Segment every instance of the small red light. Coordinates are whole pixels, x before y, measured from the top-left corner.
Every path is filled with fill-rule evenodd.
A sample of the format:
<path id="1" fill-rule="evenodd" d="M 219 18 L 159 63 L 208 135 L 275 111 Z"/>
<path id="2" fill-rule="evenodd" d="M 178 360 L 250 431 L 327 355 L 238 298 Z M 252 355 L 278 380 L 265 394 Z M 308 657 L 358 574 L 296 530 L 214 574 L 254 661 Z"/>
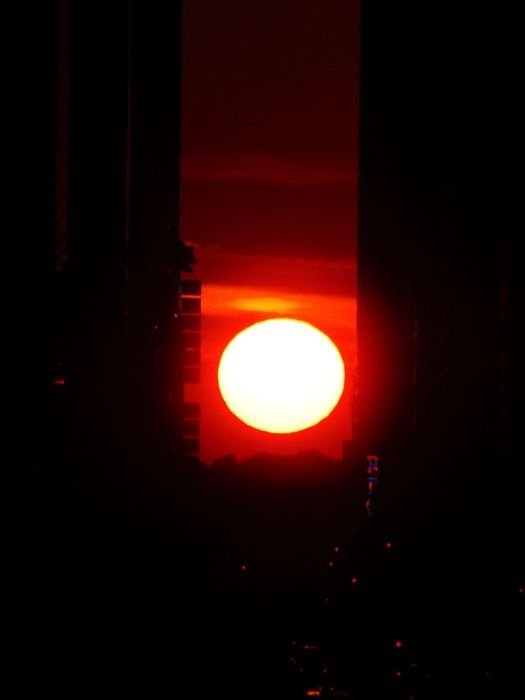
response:
<path id="1" fill-rule="evenodd" d="M 340 547 L 339 546 L 335 546 L 334 548 L 334 552 L 337 553 L 341 552 L 340 551 Z"/>
<path id="2" fill-rule="evenodd" d="M 401 649 L 403 646 L 403 642 L 399 640 L 395 642 L 395 646 L 397 649 Z"/>
<path id="3" fill-rule="evenodd" d="M 54 385 L 57 386 L 65 386 L 66 382 L 65 377 L 62 375 L 56 375 L 54 379 Z"/>
<path id="4" fill-rule="evenodd" d="M 396 677 L 399 678 L 403 677 L 402 676 L 402 675 L 401 671 L 397 671 L 396 673 Z"/>
<path id="5" fill-rule="evenodd" d="M 353 584 L 357 584 L 358 580 L 355 576 L 354 578 L 351 579 L 351 583 Z"/>
<path id="6" fill-rule="evenodd" d="M 387 549 L 391 549 L 392 548 L 392 544 L 390 541 L 385 543 L 387 544 L 385 545 Z"/>
<path id="7" fill-rule="evenodd" d="M 327 674 L 328 672 L 328 668 L 326 667 L 325 666 L 322 670 L 323 675 L 324 674 Z"/>
<path id="8" fill-rule="evenodd" d="M 307 689 L 306 694 L 308 697 L 318 697 L 321 695 L 321 691 L 319 690 L 308 690 Z"/>
<path id="9" fill-rule="evenodd" d="M 244 564 L 242 565 L 241 566 L 241 571 L 245 572 L 247 570 L 247 566 Z"/>
<path id="10" fill-rule="evenodd" d="M 331 569 L 334 565 L 334 562 L 333 561 L 330 561 L 329 560 L 328 565 Z"/>

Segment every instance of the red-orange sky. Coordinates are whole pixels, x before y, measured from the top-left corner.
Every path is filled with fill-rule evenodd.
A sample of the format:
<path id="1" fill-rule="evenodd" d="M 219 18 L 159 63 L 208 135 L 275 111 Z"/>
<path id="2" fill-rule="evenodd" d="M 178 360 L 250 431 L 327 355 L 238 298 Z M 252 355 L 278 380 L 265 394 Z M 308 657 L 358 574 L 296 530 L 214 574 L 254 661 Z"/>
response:
<path id="1" fill-rule="evenodd" d="M 357 201 L 357 147 L 359 3 L 355 0 L 333 0 L 323 3 L 306 0 L 202 0 L 184 3 L 184 24 L 181 228 L 183 239 L 195 245 L 198 261 L 194 274 L 203 281 L 203 313 L 202 382 L 198 392 L 188 392 L 188 398 L 199 397 L 202 405 L 201 458 L 208 462 L 231 452 L 242 458 L 261 451 L 288 453 L 314 448 L 333 456 L 340 456 L 342 440 L 350 437 L 351 381 L 355 359 L 355 260 Z M 221 352 L 234 334 L 254 321 L 282 314 L 311 322 L 332 337 L 344 356 L 349 381 L 338 408 L 320 425 L 295 435 L 271 435 L 249 428 L 229 413 L 219 394 L 216 374 Z"/>

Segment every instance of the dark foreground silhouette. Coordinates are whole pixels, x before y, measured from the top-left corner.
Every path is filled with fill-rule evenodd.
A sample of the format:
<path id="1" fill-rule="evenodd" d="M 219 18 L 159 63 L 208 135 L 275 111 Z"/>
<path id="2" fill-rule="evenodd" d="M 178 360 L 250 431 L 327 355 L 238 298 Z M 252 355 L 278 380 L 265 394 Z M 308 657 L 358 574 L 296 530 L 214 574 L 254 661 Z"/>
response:
<path id="1" fill-rule="evenodd" d="M 177 463 L 136 453 L 133 459 L 116 454 L 85 450 L 83 454 L 56 453 L 54 466 L 39 470 L 35 464 L 18 474 L 11 542 L 14 550 L 8 606 L 8 668 L 19 689 L 52 689 L 75 697 L 85 689 L 118 692 L 131 686 L 152 698 L 165 693 L 175 697 L 262 698 L 326 697 L 385 698 L 503 697 L 503 690 L 519 679 L 520 637 L 524 599 L 515 560 L 497 562 L 493 549 L 447 532 L 447 518 L 435 511 L 431 525 L 408 531 L 378 512 L 369 517 L 364 507 L 365 477 L 359 465 L 345 465 L 312 453 L 286 458 L 257 456 L 239 465 L 231 456 L 206 467 L 195 461 Z"/>

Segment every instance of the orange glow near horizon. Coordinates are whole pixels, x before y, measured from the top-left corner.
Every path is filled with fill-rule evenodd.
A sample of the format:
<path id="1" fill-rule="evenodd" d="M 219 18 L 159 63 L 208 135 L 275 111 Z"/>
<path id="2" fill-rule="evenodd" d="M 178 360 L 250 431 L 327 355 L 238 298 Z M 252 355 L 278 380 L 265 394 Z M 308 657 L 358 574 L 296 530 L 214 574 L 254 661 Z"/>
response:
<path id="1" fill-rule="evenodd" d="M 358 194 L 359 36 L 360 18 L 359 3 L 337 0 L 333 3 L 284 3 L 276 23 L 274 13 L 263 4 L 237 3 L 234 11 L 225 12 L 221 3 L 206 3 L 207 12 L 198 10 L 199 3 L 186 3 L 181 122 L 181 155 L 180 230 L 186 243 L 195 247 L 195 274 L 202 282 L 201 383 L 185 385 L 185 401 L 201 404 L 199 459 L 210 466 L 227 455 L 243 461 L 257 455 L 288 456 L 314 451 L 334 460 L 342 459 L 344 442 L 352 438 L 356 367 L 357 245 Z M 334 343 L 344 361 L 346 377 L 343 393 L 330 415 L 308 429 L 290 433 L 272 433 L 250 427 L 230 411 L 221 394 L 216 376 L 223 351 L 233 338 L 248 327 L 269 318 L 296 318 L 320 328 Z M 209 70 L 209 56 L 214 55 L 215 70 Z"/>
<path id="2" fill-rule="evenodd" d="M 352 292 L 353 267 L 350 260 L 342 260 L 341 265 L 318 261 L 319 275 L 315 276 L 310 268 L 304 270 L 304 260 L 288 260 L 283 280 L 271 279 L 271 284 L 266 284 L 269 270 L 266 258 L 262 258 L 261 270 L 249 265 L 244 269 L 245 259 L 236 259 L 237 278 L 228 267 L 228 277 L 233 277 L 233 282 L 202 282 L 202 329 L 201 384 L 185 386 L 185 401 L 202 403 L 200 458 L 209 465 L 227 454 L 234 454 L 240 461 L 258 453 L 290 455 L 309 450 L 316 450 L 334 459 L 341 459 L 342 441 L 351 438 L 353 385 L 355 372 L 356 340 L 355 329 L 356 299 Z M 346 373 L 344 391 L 337 405 L 328 418 L 305 430 L 293 433 L 274 433 L 258 430 L 246 424 L 230 411 L 221 394 L 217 374 L 222 354 L 230 341 L 246 328 L 264 320 L 291 317 L 302 320 L 323 331 L 334 343 L 342 356 Z M 200 265 L 207 277 L 214 277 L 209 273 L 210 257 L 201 249 Z M 247 281 L 242 284 L 241 272 Z M 290 286 L 283 284 L 288 278 Z"/>
<path id="3" fill-rule="evenodd" d="M 265 432 L 283 434 L 298 432 L 318 424 L 332 412 L 342 395 L 345 381 L 345 370 L 341 354 L 330 338 L 309 323 L 289 318 L 275 318 L 257 323 L 243 330 L 232 339 L 222 354 L 218 372 L 219 388 L 224 401 L 232 413 L 247 425 Z"/>

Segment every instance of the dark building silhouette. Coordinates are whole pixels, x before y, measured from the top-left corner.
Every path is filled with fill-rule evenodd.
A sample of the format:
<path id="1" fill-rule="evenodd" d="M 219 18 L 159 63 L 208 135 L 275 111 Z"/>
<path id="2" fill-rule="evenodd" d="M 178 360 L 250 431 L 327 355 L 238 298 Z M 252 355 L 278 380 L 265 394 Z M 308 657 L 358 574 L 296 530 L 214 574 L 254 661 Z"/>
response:
<path id="1" fill-rule="evenodd" d="M 8 89 L 9 140 L 15 155 L 8 168 L 16 195 L 6 200 L 9 267 L 5 344 L 15 359 L 5 366 L 8 439 L 4 452 L 14 516 L 8 521 L 7 670 L 18 687 L 71 691 L 74 687 L 160 687 L 199 697 L 398 697 L 513 697 L 521 685 L 523 585 L 517 399 L 520 389 L 516 282 L 519 152 L 516 147 L 518 23 L 494 7 L 463 16 L 457 6 L 421 9 L 421 4 L 363 5 L 359 305 L 359 380 L 354 442 L 344 445 L 344 465 L 311 453 L 283 459 L 259 455 L 239 465 L 227 457 L 212 470 L 163 470 L 162 451 L 173 405 L 180 407 L 180 448 L 195 454 L 198 448 L 199 405 L 183 403 L 184 383 L 200 379 L 200 284 L 179 271 L 191 268 L 191 255 L 179 241 L 175 199 L 177 147 L 168 113 L 177 113 L 177 99 L 161 87 L 177 67 L 169 37 L 177 25 L 177 4 L 71 3 L 10 4 L 4 24 L 14 40 Z M 60 462 L 57 446 L 71 437 L 71 449 Z M 149 83 L 150 69 L 159 62 L 164 77 Z M 372 515 L 354 508 L 369 496 Z M 137 454 L 136 463 L 113 453 L 120 449 Z M 171 343 L 178 348 L 177 363 L 168 363 Z M 359 458 L 365 475 L 346 467 Z M 269 465 L 279 478 L 267 482 Z M 161 130 L 172 146 L 164 150 Z"/>
<path id="2" fill-rule="evenodd" d="M 507 542 L 517 535 L 517 504 L 508 488 L 507 476 L 517 453 L 517 355 L 516 278 L 511 272 L 511 260 L 517 256 L 519 159 L 518 152 L 517 67 L 519 46 L 512 17 L 499 10 L 476 8 L 476 12 L 407 2 L 389 4 L 364 2 L 362 9 L 360 124 L 360 185 L 358 263 L 358 386 L 353 433 L 363 453 L 381 456 L 383 497 L 397 522 L 432 523 L 432 527 L 462 541 L 466 535 L 482 539 L 489 533 Z"/>
<path id="3" fill-rule="evenodd" d="M 198 452 L 198 418 L 193 418 L 191 443 L 182 442 L 185 381 L 198 382 L 198 348 L 194 348 L 192 372 L 185 368 L 181 340 L 182 326 L 188 322 L 187 300 L 181 294 L 181 272 L 192 270 L 191 251 L 180 241 L 179 222 L 180 91 L 181 71 L 181 2 L 155 6 L 138 0 L 111 5 L 72 3 L 62 0 L 55 5 L 57 26 L 56 133 L 56 248 L 55 351 L 56 390 L 64 395 L 66 413 L 75 407 L 76 428 L 100 435 L 124 449 L 132 436 L 138 436 L 157 450 Z M 200 319 L 200 290 L 190 314 L 195 325 Z"/>

